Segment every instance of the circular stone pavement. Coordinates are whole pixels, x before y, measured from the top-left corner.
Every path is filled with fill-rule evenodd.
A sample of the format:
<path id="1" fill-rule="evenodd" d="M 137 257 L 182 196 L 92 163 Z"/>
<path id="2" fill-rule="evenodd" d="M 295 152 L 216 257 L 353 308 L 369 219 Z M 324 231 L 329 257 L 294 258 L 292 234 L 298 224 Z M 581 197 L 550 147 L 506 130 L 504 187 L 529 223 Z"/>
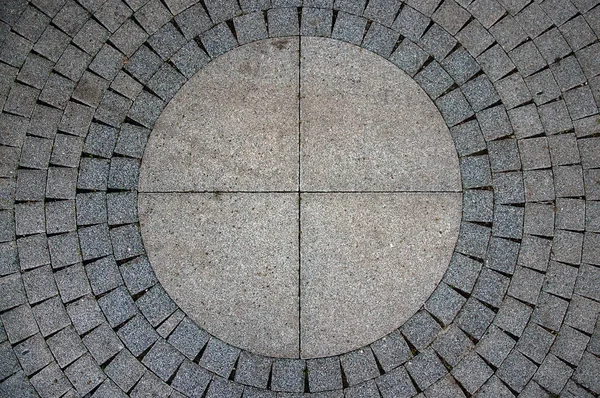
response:
<path id="1" fill-rule="evenodd" d="M 458 159 L 448 128 L 432 101 L 410 77 L 389 61 L 354 45 L 326 38 L 296 37 L 254 42 L 223 55 L 196 74 L 175 95 L 155 125 L 142 160 L 139 201 L 141 231 L 148 257 L 162 285 L 182 310 L 208 332 L 240 348 L 275 357 L 323 357 L 342 354 L 371 343 L 398 328 L 420 308 L 444 275 L 458 235 L 461 203 Z"/>
<path id="2" fill-rule="evenodd" d="M 0 6 L 0 290 L 0 397 L 300 397 L 466 397 L 597 397 L 600 393 L 600 157 L 600 58 L 600 6 L 597 0 L 427 0 L 202 0 L 4 0 Z M 462 208 L 458 238 L 445 273 L 422 307 L 401 326 L 373 342 L 346 353 L 316 358 L 282 358 L 257 354 L 213 336 L 180 308 L 158 280 L 141 237 L 138 203 L 154 193 L 140 191 L 140 170 L 146 144 L 164 110 L 187 82 L 237 47 L 269 38 L 299 43 L 315 36 L 350 43 L 389 61 L 410 76 L 433 101 L 449 130 L 458 155 L 462 189 Z M 331 116 L 332 128 L 354 122 L 316 108 L 313 130 Z M 336 224 L 343 221 L 322 202 L 299 201 L 308 211 L 325 213 Z M 345 198 L 356 198 L 367 187 L 319 188 L 347 192 Z M 361 159 L 341 156 L 346 162 L 339 172 L 352 172 Z M 315 184 L 325 181 L 317 173 L 333 170 L 336 164 L 311 170 Z M 314 227 L 313 239 L 331 231 Z M 289 189 L 291 196 L 308 189 L 302 186 Z M 333 88 L 325 84 L 316 87 L 324 92 Z M 297 164 L 311 164 L 299 155 Z"/>

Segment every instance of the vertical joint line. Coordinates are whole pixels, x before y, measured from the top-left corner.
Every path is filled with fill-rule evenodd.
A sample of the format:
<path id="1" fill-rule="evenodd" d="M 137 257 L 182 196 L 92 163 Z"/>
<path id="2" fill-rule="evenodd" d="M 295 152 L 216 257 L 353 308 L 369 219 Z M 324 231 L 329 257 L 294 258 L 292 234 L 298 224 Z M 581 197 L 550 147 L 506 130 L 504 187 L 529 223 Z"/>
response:
<path id="1" fill-rule="evenodd" d="M 298 317 L 298 340 L 299 344 L 298 349 L 298 356 L 301 357 L 301 332 L 302 328 L 301 321 L 301 280 L 302 282 L 301 273 L 301 189 L 301 126 L 302 122 L 301 117 L 301 75 L 302 71 L 301 64 L 301 56 L 302 58 L 301 49 L 302 47 L 301 36 L 299 36 L 298 59 L 298 310 L 299 308 Z"/>
<path id="2" fill-rule="evenodd" d="M 301 273 L 301 128 L 302 121 L 301 118 L 301 75 L 302 71 L 301 64 L 301 58 L 302 56 L 301 51 L 302 41 L 301 43 L 302 36 L 299 36 L 298 59 L 298 340 L 299 344 L 298 349 L 298 356 L 301 357 L 301 312 L 301 280 L 302 282 Z"/>

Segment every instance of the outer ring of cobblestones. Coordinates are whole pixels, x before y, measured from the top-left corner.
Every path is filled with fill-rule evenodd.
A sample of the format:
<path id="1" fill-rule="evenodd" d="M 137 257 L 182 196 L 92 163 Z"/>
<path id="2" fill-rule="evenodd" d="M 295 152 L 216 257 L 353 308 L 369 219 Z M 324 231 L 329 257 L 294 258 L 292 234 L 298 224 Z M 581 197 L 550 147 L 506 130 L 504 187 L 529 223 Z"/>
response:
<path id="1" fill-rule="evenodd" d="M 27 7 L 8 7 L 3 20 L 13 21 L 0 54 L 6 76 L 18 72 L 3 102 L 2 126 L 14 132 L 2 138 L 8 166 L 3 167 L 1 221 L 7 227 L 2 239 L 2 287 L 9 293 L 1 302 L 3 371 L 1 391 L 35 391 L 43 396 L 115 396 L 126 393 L 139 397 L 152 391 L 165 396 L 264 396 L 306 393 L 322 396 L 438 396 L 449 391 L 455 395 L 596 396 L 600 391 L 593 372 L 600 369 L 598 333 L 600 237 L 593 213 L 600 195 L 597 90 L 600 61 L 593 58 L 600 48 L 597 35 L 586 40 L 566 35 L 568 23 L 596 22 L 600 11 L 596 2 L 554 2 L 563 6 L 513 2 L 507 11 L 494 1 L 428 3 L 371 0 L 364 9 L 358 1 L 304 1 L 282 1 L 284 7 L 230 2 L 125 4 L 119 1 L 85 5 L 88 11 L 74 3 L 35 2 Z M 464 193 L 463 216 L 458 244 L 446 275 L 422 309 L 396 331 L 368 346 L 340 356 L 311 360 L 263 358 L 214 339 L 190 322 L 158 284 L 145 258 L 135 212 L 137 176 L 146 138 L 163 108 L 185 81 L 211 59 L 250 41 L 291 35 L 326 36 L 354 43 L 389 59 L 415 79 L 436 104 L 451 130 L 460 159 Z M 584 220 L 576 216 L 583 202 Z"/>

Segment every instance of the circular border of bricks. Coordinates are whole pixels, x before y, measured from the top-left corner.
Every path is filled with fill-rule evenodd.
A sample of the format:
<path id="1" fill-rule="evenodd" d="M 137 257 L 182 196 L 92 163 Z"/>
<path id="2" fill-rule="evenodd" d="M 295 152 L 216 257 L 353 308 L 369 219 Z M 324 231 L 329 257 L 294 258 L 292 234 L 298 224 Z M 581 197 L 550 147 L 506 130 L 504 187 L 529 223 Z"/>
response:
<path id="1" fill-rule="evenodd" d="M 288 392 L 330 392 L 325 396 L 357 395 L 412 396 L 422 391 L 433 396 L 442 391 L 493 396 L 517 393 L 598 393 L 592 370 L 598 369 L 598 301 L 599 229 L 585 225 L 586 201 L 598 200 L 598 160 L 594 157 L 598 112 L 588 80 L 599 77 L 593 54 L 599 47 L 597 37 L 586 43 L 572 36 L 568 44 L 557 28 L 576 20 L 580 27 L 590 9 L 555 12 L 536 3 L 506 11 L 495 2 L 475 1 L 468 11 L 451 0 L 401 6 L 400 1 L 371 0 L 365 9 L 353 7 L 361 2 L 346 1 L 333 11 L 329 1 L 304 1 L 281 1 L 289 6 L 242 11 L 235 2 L 169 3 L 175 18 L 160 1 L 150 1 L 134 12 L 120 1 L 110 1 L 94 10 L 94 18 L 72 1 L 55 10 L 40 1 L 24 10 L 7 36 L 17 48 L 0 51 L 0 59 L 22 68 L 6 99 L 0 124 L 24 131 L 12 155 L 19 162 L 13 220 L 7 210 L 0 213 L 3 225 L 13 223 L 18 241 L 2 245 L 2 253 L 16 250 L 23 275 L 8 272 L 1 283 L 9 292 L 0 314 L 11 348 L 37 391 L 74 386 L 79 395 L 127 386 L 119 372 L 133 369 L 139 377 L 125 391 L 140 395 L 149 390 L 171 394 L 167 383 L 181 393 L 215 396 L 259 394 L 252 387 Z M 137 224 L 135 191 L 141 156 L 152 125 L 177 90 L 208 61 L 242 44 L 265 38 L 293 35 L 325 36 L 357 44 L 390 60 L 416 80 L 437 106 L 450 128 L 460 159 L 464 193 L 463 218 L 455 253 L 443 280 L 421 310 L 395 332 L 361 349 L 340 356 L 308 360 L 266 358 L 238 349 L 206 334 L 182 313 L 159 285 L 145 256 Z M 60 342 L 82 337 L 77 360 L 60 351 Z M 69 211 L 77 220 L 77 231 L 70 230 L 64 218 Z M 35 18 L 48 25 L 40 11 L 53 16 L 52 25 L 37 27 Z M 48 133 L 47 124 L 53 122 L 61 133 Z M 37 76 L 54 67 L 46 82 Z M 39 40 L 29 48 L 27 42 L 37 36 Z M 517 22 L 528 32 L 522 38 Z M 583 201 L 584 221 L 578 216 Z M 26 357 L 32 351 L 37 361 Z M 562 338 L 562 346 L 551 345 Z"/>

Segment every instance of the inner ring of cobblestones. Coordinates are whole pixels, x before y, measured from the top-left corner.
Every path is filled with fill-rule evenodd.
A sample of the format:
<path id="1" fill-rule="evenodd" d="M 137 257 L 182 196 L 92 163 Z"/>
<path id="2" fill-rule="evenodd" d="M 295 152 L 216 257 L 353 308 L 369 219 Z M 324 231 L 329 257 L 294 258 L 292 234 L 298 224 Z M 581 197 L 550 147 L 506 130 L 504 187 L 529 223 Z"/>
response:
<path id="1" fill-rule="evenodd" d="M 323 357 L 341 354 L 365 346 L 397 329 L 422 306 L 442 277 L 451 258 L 460 225 L 461 189 L 458 159 L 448 128 L 432 101 L 409 76 L 384 58 L 353 45 L 325 38 L 293 37 L 255 42 L 227 53 L 203 68 L 178 91 L 154 126 L 142 162 L 139 189 L 140 226 L 146 252 L 161 284 L 183 311 L 211 334 L 231 344 L 259 354 L 278 357 Z"/>

